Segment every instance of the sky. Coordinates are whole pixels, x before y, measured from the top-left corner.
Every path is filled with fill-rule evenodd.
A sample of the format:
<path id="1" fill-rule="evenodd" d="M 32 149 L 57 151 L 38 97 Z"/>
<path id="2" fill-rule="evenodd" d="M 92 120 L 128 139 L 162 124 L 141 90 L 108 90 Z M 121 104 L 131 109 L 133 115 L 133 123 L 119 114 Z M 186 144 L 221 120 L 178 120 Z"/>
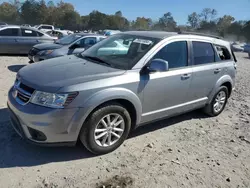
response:
<path id="1" fill-rule="evenodd" d="M 233 16 L 238 20 L 250 20 L 250 0 L 63 0 L 66 2 L 72 3 L 75 7 L 78 12 L 82 15 L 86 15 L 95 10 L 108 14 L 114 14 L 116 11 L 121 10 L 124 16 L 130 20 L 136 19 L 136 17 L 149 17 L 155 20 L 159 20 L 157 19 L 167 12 L 171 12 L 174 18 L 178 24 L 186 24 L 187 20 L 187 15 L 195 11 L 199 13 L 204 8 L 215 8 L 218 12 L 218 16 L 222 16 L 226 14 L 229 14 Z"/>
<path id="2" fill-rule="evenodd" d="M 250 20 L 250 0 L 64 0 L 64 2 L 68 2 L 74 5 L 76 10 L 82 15 L 86 15 L 95 10 L 108 14 L 114 14 L 116 11 L 121 10 L 124 16 L 130 20 L 134 20 L 137 17 L 143 17 L 141 16 L 152 18 L 154 22 L 160 18 L 163 14 L 167 12 L 171 12 L 174 18 L 180 26 L 187 23 L 187 15 L 195 11 L 199 14 L 203 8 L 213 8 L 217 10 L 219 17 L 228 14 L 234 16 L 238 20 Z M 54 2 L 58 2 L 61 0 L 54 0 Z M 4 1 L 0 0 L 0 3 Z"/>

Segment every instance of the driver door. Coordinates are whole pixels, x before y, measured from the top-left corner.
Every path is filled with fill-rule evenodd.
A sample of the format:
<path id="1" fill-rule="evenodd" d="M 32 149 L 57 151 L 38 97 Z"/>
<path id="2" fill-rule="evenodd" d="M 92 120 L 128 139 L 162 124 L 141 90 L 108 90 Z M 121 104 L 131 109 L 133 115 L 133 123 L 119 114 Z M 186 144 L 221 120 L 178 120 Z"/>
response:
<path id="1" fill-rule="evenodd" d="M 147 74 L 141 75 L 141 79 L 145 80 L 143 107 L 142 123 L 150 121 L 153 119 L 157 119 L 169 116 L 188 110 L 190 107 L 188 104 L 189 100 L 188 91 L 189 91 L 192 77 L 192 68 L 188 66 L 189 64 L 188 49 L 188 45 L 187 41 L 176 41 L 168 44 L 156 53 L 152 59 L 160 59 L 164 60 L 168 62 L 169 70 L 164 72 L 152 72 Z"/>

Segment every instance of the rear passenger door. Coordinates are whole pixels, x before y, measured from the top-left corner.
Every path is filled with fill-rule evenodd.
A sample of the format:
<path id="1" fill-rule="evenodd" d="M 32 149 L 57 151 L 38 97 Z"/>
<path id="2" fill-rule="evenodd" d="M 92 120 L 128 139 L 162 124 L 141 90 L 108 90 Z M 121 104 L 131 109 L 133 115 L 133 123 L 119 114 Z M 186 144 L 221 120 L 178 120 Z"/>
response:
<path id="1" fill-rule="evenodd" d="M 198 100 L 201 102 L 197 103 L 196 102 L 196 107 L 202 106 L 202 105 L 206 104 L 209 95 L 212 91 L 218 79 L 220 78 L 221 74 L 221 69 L 216 61 L 216 52 L 214 47 L 211 42 L 197 41 L 191 41 L 192 51 L 192 58 L 193 76 L 191 84 L 190 92 L 190 96 L 192 100 Z"/>
<path id="2" fill-rule="evenodd" d="M 21 28 L 21 35 L 22 35 L 18 40 L 18 44 L 20 48 L 20 52 L 26 54 L 28 53 L 31 48 L 35 45 L 39 43 L 39 37 L 37 32 L 33 30 Z"/>
<path id="3" fill-rule="evenodd" d="M 189 65 L 188 45 L 186 41 L 179 40 L 181 41 L 176 41 L 170 42 L 162 48 L 154 55 L 152 59 L 161 59 L 167 61 L 169 65 L 169 70 L 164 72 L 158 72 L 147 74 L 142 74 L 140 79 L 145 80 L 145 86 L 143 90 L 144 97 L 143 102 L 143 110 L 142 121 L 143 123 L 151 120 L 169 116 L 188 110 L 190 106 L 189 103 L 190 100 L 188 94 L 192 77 L 192 69 Z"/>

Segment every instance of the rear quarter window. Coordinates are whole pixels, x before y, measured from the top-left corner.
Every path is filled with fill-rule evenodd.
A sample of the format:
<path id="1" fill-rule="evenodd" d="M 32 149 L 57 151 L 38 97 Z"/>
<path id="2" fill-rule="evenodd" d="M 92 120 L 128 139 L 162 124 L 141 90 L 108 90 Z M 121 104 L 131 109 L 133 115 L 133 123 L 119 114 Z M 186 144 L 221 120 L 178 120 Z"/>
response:
<path id="1" fill-rule="evenodd" d="M 227 47 L 219 45 L 214 45 L 217 52 L 218 57 L 218 61 L 222 61 L 231 60 L 232 58 L 230 53 L 228 49 L 227 48 Z"/>

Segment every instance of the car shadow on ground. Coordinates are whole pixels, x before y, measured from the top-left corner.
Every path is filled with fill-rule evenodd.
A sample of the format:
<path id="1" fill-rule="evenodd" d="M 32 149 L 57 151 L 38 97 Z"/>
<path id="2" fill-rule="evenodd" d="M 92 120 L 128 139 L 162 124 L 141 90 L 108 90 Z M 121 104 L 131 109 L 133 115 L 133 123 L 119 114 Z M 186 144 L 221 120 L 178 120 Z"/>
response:
<path id="1" fill-rule="evenodd" d="M 157 130 L 165 128 L 169 126 L 171 126 L 178 123 L 193 119 L 201 119 L 210 118 L 201 111 L 203 110 L 197 110 L 177 116 L 165 119 L 160 120 L 145 124 L 145 125 L 139 127 L 130 134 L 129 139 L 132 138 L 145 134 L 156 131 Z"/>
<path id="2" fill-rule="evenodd" d="M 0 168 L 24 167 L 35 166 L 55 162 L 62 162 L 97 157 L 89 152 L 79 143 L 74 147 L 45 147 L 37 146 L 27 143 L 21 138 L 17 134 L 13 129 L 9 120 L 9 113 L 7 108 L 3 108 L 5 109 L 0 109 L 0 158 Z M 178 116 L 174 118 L 167 119 L 159 121 L 140 127 L 131 133 L 129 139 L 170 126 L 182 121 L 184 121 L 195 118 L 203 118 L 207 117 L 198 111 L 193 112 Z"/>
<path id="3" fill-rule="evenodd" d="M 17 72 L 22 68 L 27 65 L 10 65 L 12 66 L 8 66 L 8 69 L 13 72 Z"/>

